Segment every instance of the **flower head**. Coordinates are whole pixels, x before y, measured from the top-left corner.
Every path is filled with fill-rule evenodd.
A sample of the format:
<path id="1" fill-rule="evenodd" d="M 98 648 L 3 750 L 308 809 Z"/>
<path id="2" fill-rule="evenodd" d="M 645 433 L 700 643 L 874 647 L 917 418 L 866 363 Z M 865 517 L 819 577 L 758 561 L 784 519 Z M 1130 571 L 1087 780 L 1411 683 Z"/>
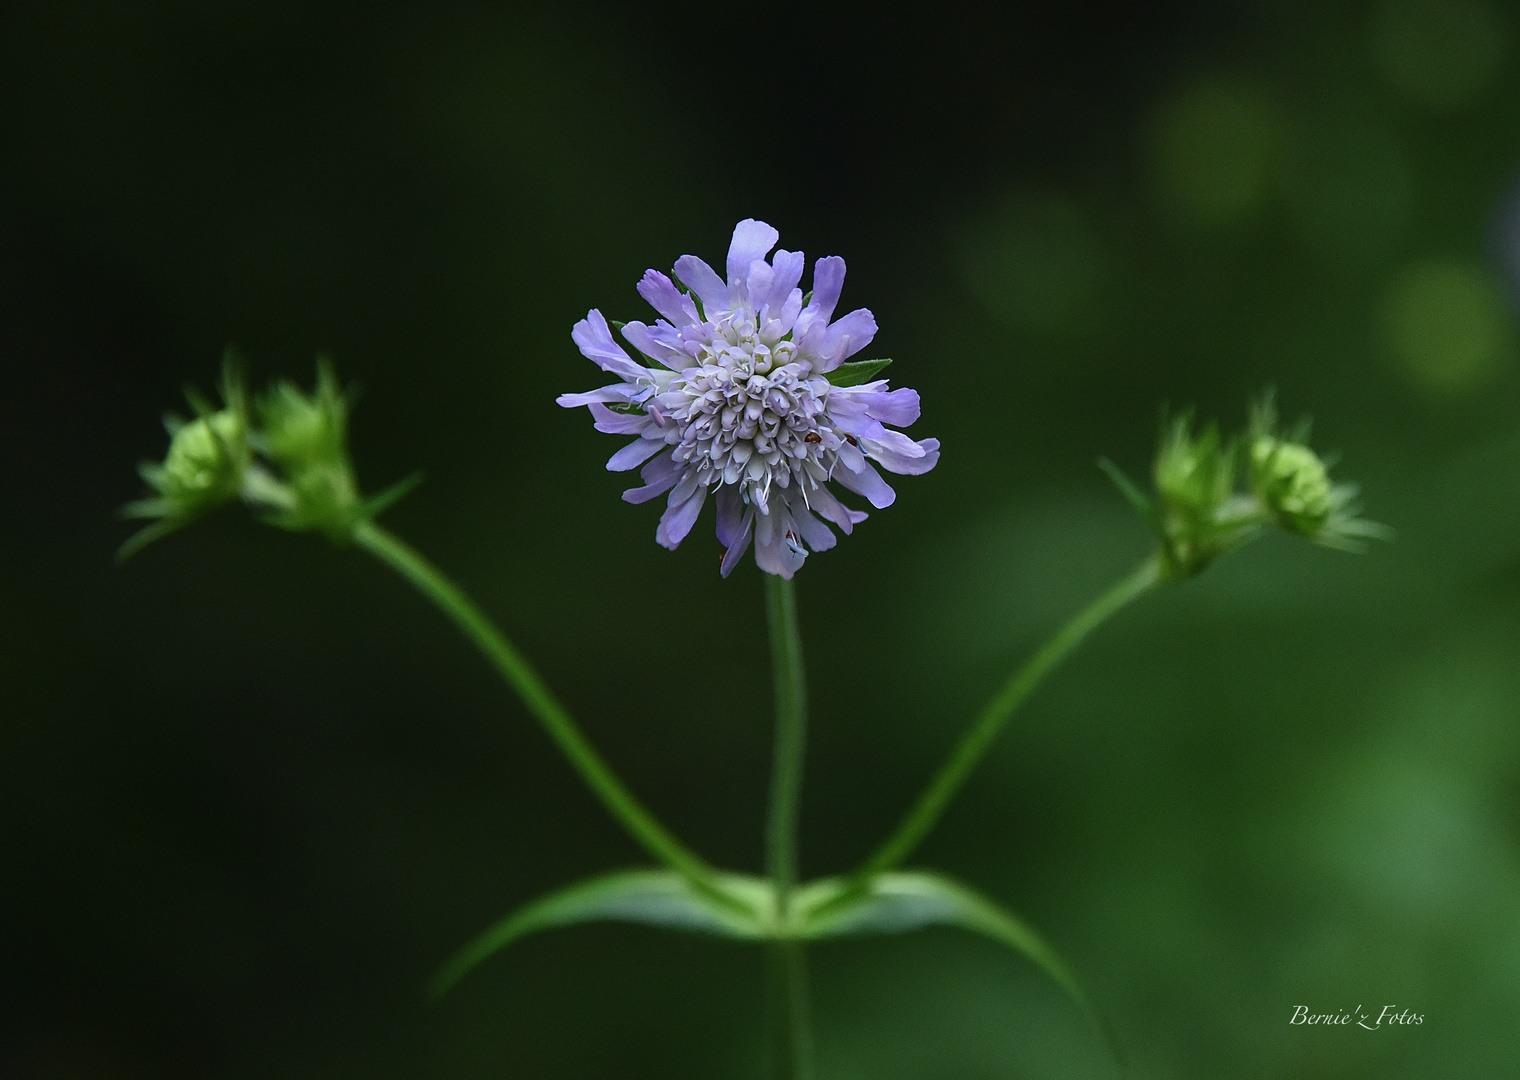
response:
<path id="1" fill-rule="evenodd" d="M 1250 447 L 1250 467 L 1253 484 L 1264 504 L 1285 529 L 1311 537 L 1321 530 L 1330 518 L 1332 507 L 1332 488 L 1326 466 L 1307 445 L 1264 436 L 1256 439 Z"/>
<path id="2" fill-rule="evenodd" d="M 1393 531 L 1380 524 L 1361 518 L 1357 501 L 1358 489 L 1354 484 L 1334 483 L 1329 476 L 1329 464 L 1307 445 L 1308 422 L 1301 423 L 1289 433 L 1279 432 L 1274 399 L 1269 394 L 1253 407 L 1250 421 L 1247 472 L 1250 489 L 1274 522 L 1284 530 L 1328 547 L 1360 552 L 1366 539 L 1392 539 Z"/>
<path id="3" fill-rule="evenodd" d="M 163 462 L 142 462 L 138 471 L 150 490 L 150 496 L 123 507 L 123 516 L 151 521 L 120 548 L 118 558 L 125 558 L 152 541 L 186 525 L 239 496 L 252 461 L 247 399 L 238 367 L 229 354 L 224 360 L 221 390 L 224 406 L 218 410 L 193 390 L 186 393 L 197 417 L 188 420 L 173 414 L 166 415 L 163 422 L 171 440 Z"/>
<path id="4" fill-rule="evenodd" d="M 236 497 L 250 458 L 247 440 L 246 417 L 240 408 L 228 407 L 185 421 L 177 417 L 166 417 L 165 424 L 171 435 L 170 445 L 162 465 L 147 464 L 140 472 L 175 513 L 191 516 L 204 512 Z"/>
<path id="5" fill-rule="evenodd" d="M 331 363 L 319 359 L 316 388 L 309 395 L 292 382 L 280 380 L 257 400 L 261 429 L 255 437 L 257 448 L 278 471 L 283 481 L 260 469 L 250 496 L 266 508 L 269 522 L 294 531 L 319 530 L 340 541 L 364 512 L 347 447 L 348 398 L 341 389 Z"/>
<path id="6" fill-rule="evenodd" d="M 1195 575 L 1219 557 L 1242 545 L 1256 533 L 1258 515 L 1251 500 L 1235 494 L 1237 458 L 1234 441 L 1224 439 L 1216 425 L 1210 424 L 1195 432 L 1191 414 L 1183 413 L 1163 429 L 1152 473 L 1158 497 L 1157 525 L 1162 541 L 1163 568 L 1170 579 L 1181 579 Z"/>
<path id="7" fill-rule="evenodd" d="M 837 541 L 827 521 L 848 534 L 867 514 L 842 505 L 826 484 L 831 480 L 882 509 L 896 498 L 872 463 L 898 474 L 921 474 L 937 464 L 940 443 L 933 438 L 917 442 L 886 426 L 906 427 L 920 416 L 918 393 L 873 377 L 890 361 L 846 361 L 870 343 L 878 327 L 869 309 L 858 309 L 831 321 L 846 271 L 842 258 L 817 259 L 809 296 L 798 287 L 805 267 L 803 253 L 778 250 L 767 260 L 779 234 L 765 223 L 748 218 L 736 225 L 727 259 L 727 282 L 702 260 L 689 254 L 675 262 L 677 283 L 659 271 L 647 270 L 637 289 L 661 317 L 652 325 L 632 321 L 620 327 L 637 360 L 618 345 L 604 316 L 595 308 L 573 328 L 572 339 L 587 358 L 622 381 L 585 393 L 560 395 L 560 406 L 589 406 L 598 431 L 638 437 L 613 455 L 606 467 L 617 472 L 642 466 L 643 485 L 624 491 L 624 499 L 637 504 L 669 492 L 655 539 L 672 550 L 688 535 L 710 491 L 717 505 L 717 537 L 726 549 L 720 571 L 726 577 L 753 541 L 760 569 L 790 579 L 811 550 L 827 550 Z"/>

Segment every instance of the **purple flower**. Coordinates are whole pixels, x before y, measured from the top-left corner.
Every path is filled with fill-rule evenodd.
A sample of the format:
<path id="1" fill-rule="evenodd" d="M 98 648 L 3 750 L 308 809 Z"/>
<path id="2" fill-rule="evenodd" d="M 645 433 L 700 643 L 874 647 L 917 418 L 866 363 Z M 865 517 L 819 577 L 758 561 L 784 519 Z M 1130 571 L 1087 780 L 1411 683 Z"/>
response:
<path id="1" fill-rule="evenodd" d="M 939 440 L 916 441 L 883 425 L 908 426 L 920 416 L 919 396 L 911 389 L 888 390 L 886 379 L 861 382 L 886 362 L 844 363 L 871 342 L 878 327 L 869 309 L 858 309 L 831 322 L 846 270 L 841 257 L 818 259 L 807 304 L 798 285 L 804 270 L 804 254 L 782 250 L 766 261 L 779 233 L 766 223 L 747 218 L 737 224 L 727 257 L 727 283 L 701 259 L 687 254 L 674 264 L 684 290 L 659 271 L 647 270 L 637 289 L 661 317 L 652 325 L 631 321 L 621 334 L 639 353 L 634 360 L 616 343 L 604 315 L 594 309 L 573 328 L 572 339 L 587 358 L 622 381 L 585 393 L 560 395 L 562 407 L 588 406 L 600 432 L 638 436 L 609 459 L 608 470 L 630 470 L 642 464 L 643 485 L 624 491 L 623 499 L 636 504 L 670 492 L 655 538 L 673 550 L 691 530 L 710 491 L 717 505 L 717 537 L 726 549 L 720 572 L 727 577 L 753 540 L 760 569 L 790 579 L 809 552 L 829 549 L 837 540 L 825 520 L 847 533 L 868 514 L 843 506 L 826 484 L 831 480 L 882 509 L 896 498 L 871 462 L 899 474 L 923 474 L 939 461 Z"/>

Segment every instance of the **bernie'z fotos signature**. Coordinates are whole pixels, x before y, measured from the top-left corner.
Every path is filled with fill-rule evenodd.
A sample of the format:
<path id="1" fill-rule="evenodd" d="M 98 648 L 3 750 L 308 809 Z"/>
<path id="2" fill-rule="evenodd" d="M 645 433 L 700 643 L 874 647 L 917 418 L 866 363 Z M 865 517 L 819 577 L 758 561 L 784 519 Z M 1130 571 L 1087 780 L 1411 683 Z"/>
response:
<path id="1" fill-rule="evenodd" d="M 1424 1019 L 1423 1014 L 1416 1014 L 1407 1009 L 1400 1011 L 1396 1005 L 1385 1006 L 1374 1021 L 1359 1005 L 1350 1013 L 1337 1012 L 1330 1014 L 1311 1014 L 1307 1006 L 1299 1005 L 1295 1007 L 1289 1023 L 1293 1025 L 1305 1024 L 1314 1025 L 1341 1025 L 1354 1024 L 1368 1030 L 1375 1030 L 1385 1025 L 1421 1025 Z"/>

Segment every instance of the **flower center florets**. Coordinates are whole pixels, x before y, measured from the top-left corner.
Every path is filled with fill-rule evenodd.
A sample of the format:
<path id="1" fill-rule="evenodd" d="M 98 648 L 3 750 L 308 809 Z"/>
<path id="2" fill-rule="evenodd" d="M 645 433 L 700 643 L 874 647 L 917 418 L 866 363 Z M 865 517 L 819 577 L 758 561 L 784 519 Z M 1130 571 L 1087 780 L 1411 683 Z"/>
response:
<path id="1" fill-rule="evenodd" d="M 796 482 L 805 493 L 830 477 L 843 436 L 835 430 L 825 408 L 829 385 L 825 377 L 813 375 L 809 363 L 796 361 L 796 347 L 789 337 L 758 334 L 754 318 L 738 311 L 702 327 L 702 338 L 685 342 L 694 363 L 679 373 L 648 408 L 662 426 L 673 425 L 678 441 L 673 451 L 674 460 L 695 465 L 707 485 L 738 484 L 744 500 L 767 514 L 772 485 L 785 489 Z"/>

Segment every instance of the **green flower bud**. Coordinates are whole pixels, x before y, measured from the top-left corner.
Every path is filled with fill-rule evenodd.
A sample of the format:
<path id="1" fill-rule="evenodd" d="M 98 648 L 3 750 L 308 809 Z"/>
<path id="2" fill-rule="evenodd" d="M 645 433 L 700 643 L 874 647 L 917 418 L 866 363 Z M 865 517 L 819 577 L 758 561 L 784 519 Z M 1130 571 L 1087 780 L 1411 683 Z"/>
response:
<path id="1" fill-rule="evenodd" d="M 1263 435 L 1255 438 L 1250 449 L 1250 469 L 1251 487 L 1275 522 L 1288 531 L 1312 538 L 1318 535 L 1329 522 L 1334 506 L 1332 495 L 1333 490 L 1325 464 L 1308 446 Z"/>
<path id="2" fill-rule="evenodd" d="M 1252 407 L 1249 433 L 1248 480 L 1253 495 L 1271 521 L 1286 531 L 1325 546 L 1355 552 L 1363 550 L 1367 539 L 1391 540 L 1394 534 L 1388 527 L 1360 518 L 1356 485 L 1332 483 L 1327 463 L 1308 446 L 1309 424 L 1304 420 L 1288 433 L 1279 432 L 1275 404 L 1270 392 Z"/>
<path id="3" fill-rule="evenodd" d="M 323 362 L 318 369 L 318 386 L 310 397 L 292 382 L 280 381 L 259 400 L 263 444 L 269 456 L 283 468 L 297 470 L 319 463 L 331 464 L 346 462 L 347 403 L 340 391 L 331 366 Z"/>
<path id="4" fill-rule="evenodd" d="M 226 409 L 186 422 L 173 424 L 170 448 L 162 465 L 147 465 L 142 471 L 148 482 L 177 513 L 188 515 L 198 514 L 236 498 L 240 489 L 243 475 L 250 461 L 245 418 L 233 410 Z"/>
<path id="5" fill-rule="evenodd" d="M 150 497 L 129 504 L 122 510 L 125 517 L 153 520 L 151 524 L 133 536 L 121 548 L 117 557 L 125 558 L 148 543 L 191 522 L 210 511 L 237 498 L 253 465 L 245 395 L 235 367 L 229 359 L 224 365 L 222 391 L 225 407 L 216 411 L 193 391 L 186 394 L 198 415 L 192 420 L 166 416 L 165 424 L 172 441 L 162 463 L 144 462 L 138 471 L 152 492 Z"/>
<path id="6" fill-rule="evenodd" d="M 1211 520 L 1234 492 L 1234 447 L 1223 442 L 1216 425 L 1210 425 L 1196 436 L 1192 433 L 1190 418 L 1185 416 L 1173 422 L 1163 437 L 1158 449 L 1153 471 L 1155 485 L 1164 507 L 1171 514 L 1197 521 Z"/>
<path id="7" fill-rule="evenodd" d="M 1254 533 L 1258 519 L 1248 501 L 1236 494 L 1236 453 L 1234 443 L 1223 439 L 1216 425 L 1211 424 L 1195 435 L 1190 415 L 1177 418 L 1164 430 L 1152 472 L 1158 497 L 1153 523 L 1161 540 L 1163 569 L 1175 581 L 1195 575 L 1221 555 L 1244 543 Z"/>
<path id="8" fill-rule="evenodd" d="M 337 540 L 344 538 L 364 510 L 346 446 L 348 404 L 329 362 L 319 362 L 317 385 L 310 395 L 286 380 L 275 384 L 257 403 L 261 429 L 255 445 L 277 468 L 282 478 L 260 477 L 257 499 L 270 508 L 269 522 L 295 531 L 320 530 Z"/>

